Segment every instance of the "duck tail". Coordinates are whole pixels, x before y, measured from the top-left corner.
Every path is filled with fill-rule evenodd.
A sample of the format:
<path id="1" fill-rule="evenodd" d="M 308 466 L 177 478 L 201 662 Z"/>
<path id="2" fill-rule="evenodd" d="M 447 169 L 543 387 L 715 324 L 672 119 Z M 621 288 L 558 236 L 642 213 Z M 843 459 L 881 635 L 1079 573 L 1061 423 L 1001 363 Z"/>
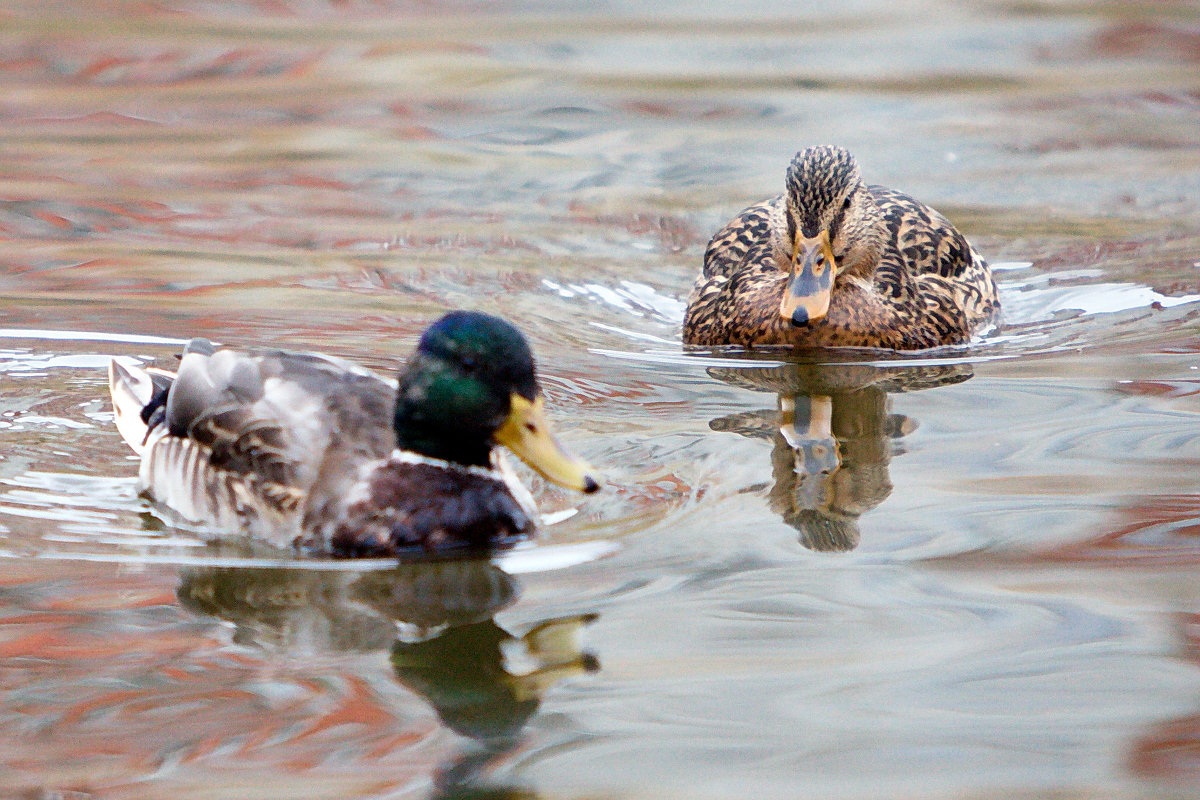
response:
<path id="1" fill-rule="evenodd" d="M 123 364 L 113 358 L 109 366 L 109 385 L 113 406 L 115 423 L 124 441 L 140 456 L 143 452 L 148 430 L 148 422 L 143 416 L 143 411 L 156 395 L 169 387 L 174 376 L 162 370 L 148 371 L 139 367 Z"/>

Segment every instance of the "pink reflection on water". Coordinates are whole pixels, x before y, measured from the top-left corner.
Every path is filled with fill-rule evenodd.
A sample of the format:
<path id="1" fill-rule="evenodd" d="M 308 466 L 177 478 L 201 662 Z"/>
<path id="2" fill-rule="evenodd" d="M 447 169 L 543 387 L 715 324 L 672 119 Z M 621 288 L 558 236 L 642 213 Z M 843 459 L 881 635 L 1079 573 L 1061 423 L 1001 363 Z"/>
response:
<path id="1" fill-rule="evenodd" d="M 39 776 L 39 786 L 103 793 L 104 797 L 135 797 L 147 778 L 159 786 L 189 785 L 205 774 L 216 786 L 253 772 L 279 775 L 280 787 L 301 779 L 316 788 L 333 782 L 355 792 L 396 791 L 427 776 L 453 750 L 452 741 L 433 737 L 439 728 L 432 714 L 395 687 L 385 663 L 374 670 L 347 658 L 273 660 L 258 651 L 230 646 L 220 624 L 191 618 L 174 601 L 174 574 L 149 571 L 130 575 L 113 566 L 8 562 L 0 587 L 0 720 L 6 729 L 26 732 L 0 742 L 0 793 L 23 791 L 22 775 Z"/>

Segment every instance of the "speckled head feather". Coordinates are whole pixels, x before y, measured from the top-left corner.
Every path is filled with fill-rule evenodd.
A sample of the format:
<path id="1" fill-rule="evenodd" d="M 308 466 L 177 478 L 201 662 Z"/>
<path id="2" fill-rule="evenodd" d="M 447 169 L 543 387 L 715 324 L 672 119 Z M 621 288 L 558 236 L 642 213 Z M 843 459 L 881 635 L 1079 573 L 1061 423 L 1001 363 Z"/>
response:
<path id="1" fill-rule="evenodd" d="M 417 453 L 462 464 L 483 466 L 489 463 L 492 436 L 511 411 L 511 396 L 515 393 L 532 401 L 540 394 L 532 352 L 521 333 L 507 321 L 481 312 L 450 312 L 428 328 L 419 341 L 416 354 L 401 373 L 394 422 L 398 446 Z"/>
<path id="2" fill-rule="evenodd" d="M 844 148 L 833 146 L 815 146 L 799 151 L 789 165 L 786 174 L 786 201 L 789 235 L 794 240 L 797 226 L 804 237 L 815 237 L 822 228 L 831 228 L 831 234 L 836 234 L 837 215 L 844 210 L 850 195 L 863 184 L 859 168 L 853 156 Z"/>

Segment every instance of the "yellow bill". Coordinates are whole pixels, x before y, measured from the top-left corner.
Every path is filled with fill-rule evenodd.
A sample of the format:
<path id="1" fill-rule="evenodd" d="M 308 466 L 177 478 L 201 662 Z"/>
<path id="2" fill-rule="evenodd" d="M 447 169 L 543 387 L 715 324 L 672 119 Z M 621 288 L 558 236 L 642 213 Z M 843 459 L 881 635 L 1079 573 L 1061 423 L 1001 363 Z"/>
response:
<path id="1" fill-rule="evenodd" d="M 587 493 L 599 490 L 600 483 L 592 474 L 592 468 L 585 462 L 565 451 L 552 435 L 544 411 L 544 399 L 539 395 L 533 402 L 515 392 L 511 397 L 511 409 L 508 417 L 495 434 L 496 441 L 509 449 L 545 478 L 564 487 Z"/>
<path id="2" fill-rule="evenodd" d="M 821 319 L 827 314 L 836 270 L 828 230 L 822 230 L 817 236 L 809 238 L 798 236 L 793 244 L 792 269 L 780 307 L 780 314 L 797 326 L 802 326 Z"/>

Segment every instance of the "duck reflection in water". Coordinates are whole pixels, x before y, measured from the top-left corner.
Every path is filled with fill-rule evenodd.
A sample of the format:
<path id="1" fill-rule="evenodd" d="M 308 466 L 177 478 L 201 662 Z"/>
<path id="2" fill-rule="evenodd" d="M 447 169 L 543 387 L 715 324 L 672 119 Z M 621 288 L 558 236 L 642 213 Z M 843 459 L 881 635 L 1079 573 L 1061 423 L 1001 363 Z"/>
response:
<path id="1" fill-rule="evenodd" d="M 403 564 L 394 569 L 371 572 L 329 571 L 315 569 L 205 568 L 187 572 L 176 594 L 187 609 L 234 623 L 234 642 L 270 650 L 364 652 L 388 649 L 396 680 L 430 703 L 446 727 L 483 745 L 483 749 L 467 750 L 435 776 L 442 796 L 457 796 L 467 789 L 472 796 L 525 796 L 522 789 L 478 787 L 478 774 L 519 742 L 522 727 L 538 711 L 543 694 L 561 679 L 599 670 L 598 659 L 582 648 L 582 630 L 597 617 L 591 613 L 547 619 L 520 635 L 512 633 L 494 621 L 497 613 L 517 601 L 518 581 L 489 560 L 448 560 Z"/>
<path id="2" fill-rule="evenodd" d="M 885 367 L 863 364 L 790 363 L 776 366 L 744 368 L 709 368 L 709 375 L 737 387 L 777 393 L 778 409 L 737 413 L 710 421 L 710 428 L 773 441 L 771 460 L 774 483 L 769 494 L 768 505 L 798 532 L 801 545 L 815 551 L 849 551 L 860 543 L 859 517 L 883 502 L 893 490 L 888 467 L 898 440 L 917 428 L 916 420 L 890 411 L 889 393 L 911 391 L 968 380 L 972 373 L 969 365 L 905 366 Z"/>

